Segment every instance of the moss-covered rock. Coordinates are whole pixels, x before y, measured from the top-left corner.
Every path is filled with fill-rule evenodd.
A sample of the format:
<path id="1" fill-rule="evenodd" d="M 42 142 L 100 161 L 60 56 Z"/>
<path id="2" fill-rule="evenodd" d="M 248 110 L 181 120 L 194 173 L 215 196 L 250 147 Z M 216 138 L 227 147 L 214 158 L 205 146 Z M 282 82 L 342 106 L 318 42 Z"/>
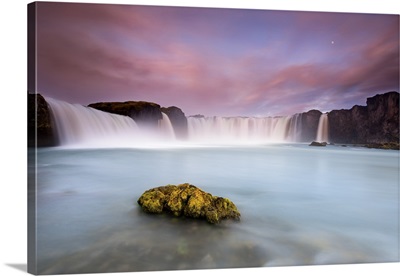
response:
<path id="1" fill-rule="evenodd" d="M 240 214 L 233 202 L 226 198 L 215 196 L 205 192 L 191 184 L 186 183 L 184 184 L 162 186 L 145 191 L 137 201 L 144 211 L 150 213 L 163 213 L 161 212 L 171 213 L 175 216 L 184 216 L 194 218 L 205 218 L 209 223 L 216 224 L 225 219 L 229 219 L 240 220 Z"/>

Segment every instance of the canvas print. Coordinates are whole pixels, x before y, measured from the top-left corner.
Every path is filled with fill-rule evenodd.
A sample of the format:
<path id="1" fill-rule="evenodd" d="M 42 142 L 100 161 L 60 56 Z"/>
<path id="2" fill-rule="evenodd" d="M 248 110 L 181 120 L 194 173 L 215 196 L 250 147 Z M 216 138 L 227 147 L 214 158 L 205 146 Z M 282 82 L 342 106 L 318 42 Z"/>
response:
<path id="1" fill-rule="evenodd" d="M 294 11 L 48 2 L 35 2 L 28 5 L 28 196 L 29 214 L 28 271 L 35 274 L 63 274 L 179 270 L 399 262 L 399 15 Z"/>

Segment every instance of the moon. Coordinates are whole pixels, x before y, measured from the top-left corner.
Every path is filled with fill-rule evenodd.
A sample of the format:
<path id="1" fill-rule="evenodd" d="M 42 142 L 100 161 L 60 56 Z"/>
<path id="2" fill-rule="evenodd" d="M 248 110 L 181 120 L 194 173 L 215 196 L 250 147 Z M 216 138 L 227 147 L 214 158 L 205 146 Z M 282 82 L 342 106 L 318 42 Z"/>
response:
<path id="1" fill-rule="evenodd" d="M 336 42 L 332 41 L 331 40 L 331 44 L 334 44 Z"/>

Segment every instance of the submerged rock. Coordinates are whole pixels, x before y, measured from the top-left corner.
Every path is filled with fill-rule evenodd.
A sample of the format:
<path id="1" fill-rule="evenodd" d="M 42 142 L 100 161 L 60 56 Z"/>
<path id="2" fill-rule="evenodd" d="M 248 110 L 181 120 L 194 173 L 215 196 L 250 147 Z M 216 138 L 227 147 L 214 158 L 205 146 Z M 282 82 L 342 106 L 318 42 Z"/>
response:
<path id="1" fill-rule="evenodd" d="M 400 144 L 398 143 L 393 142 L 391 143 L 374 143 L 366 144 L 365 147 L 368 148 L 382 149 L 399 150 L 400 148 Z"/>
<path id="2" fill-rule="evenodd" d="M 240 220 L 240 214 L 233 202 L 226 198 L 215 196 L 205 192 L 191 184 L 185 183 L 186 184 L 162 186 L 145 191 L 137 201 L 144 211 L 150 213 L 160 213 L 164 212 L 171 213 L 175 216 L 184 216 L 194 218 L 205 218 L 209 223 L 216 224 L 225 219 L 229 219 Z"/>
<path id="3" fill-rule="evenodd" d="M 308 146 L 316 146 L 325 147 L 327 144 L 327 142 L 318 142 L 314 141 Z"/>

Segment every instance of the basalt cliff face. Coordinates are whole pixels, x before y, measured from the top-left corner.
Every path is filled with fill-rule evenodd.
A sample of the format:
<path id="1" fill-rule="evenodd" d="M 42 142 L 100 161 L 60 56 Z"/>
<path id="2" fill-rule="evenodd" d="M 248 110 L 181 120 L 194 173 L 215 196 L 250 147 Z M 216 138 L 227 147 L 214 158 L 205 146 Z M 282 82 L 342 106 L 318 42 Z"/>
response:
<path id="1" fill-rule="evenodd" d="M 399 142 L 399 92 L 388 92 L 388 93 L 376 95 L 367 99 L 367 106 L 354 106 L 348 110 L 333 110 L 328 113 L 329 125 L 329 141 L 335 143 L 359 144 L 372 143 L 380 143 Z"/>
<path id="2" fill-rule="evenodd" d="M 373 97 L 367 99 L 367 108 L 369 129 L 368 136 L 368 142 L 372 143 L 393 142 L 399 142 L 399 93 L 395 92 L 390 92 L 383 95 L 377 95 Z"/>
<path id="3" fill-rule="evenodd" d="M 318 128 L 319 120 L 322 113 L 318 110 L 311 110 L 309 111 L 301 114 L 301 134 L 300 141 L 297 142 L 307 142 L 312 141 L 315 139 Z"/>
<path id="4" fill-rule="evenodd" d="M 343 109 L 341 110 L 334 110 L 328 113 L 329 127 L 329 138 L 331 142 L 338 143 L 348 143 L 346 144 L 355 143 L 355 144 L 362 143 L 367 143 L 368 123 L 368 119 L 367 108 L 364 106 L 359 106 L 357 105 L 352 108 L 348 110 Z"/>
<path id="5" fill-rule="evenodd" d="M 47 103 L 43 97 L 39 94 L 32 94 L 28 93 L 28 102 L 27 100 L 28 108 L 27 113 L 28 119 L 27 117 L 28 125 L 27 123 L 28 141 L 28 147 L 44 147 L 53 146 L 57 145 L 57 139 L 52 122 L 50 109 Z"/>
<path id="6" fill-rule="evenodd" d="M 166 108 L 159 105 L 155 103 L 142 101 L 129 101 L 125 102 L 107 102 L 93 103 L 88 106 L 96 109 L 107 112 L 132 117 L 138 125 L 145 126 L 157 126 L 160 119 L 162 119 L 162 112 L 168 116 L 170 120 L 176 136 L 179 139 L 183 139 L 187 138 L 187 119 L 185 115 L 181 109 L 177 107 L 173 106 Z"/>
<path id="7" fill-rule="evenodd" d="M 186 117 L 182 110 L 180 108 L 173 106 L 167 108 L 163 107 L 162 106 L 161 111 L 165 113 L 169 118 L 174 129 L 176 137 L 179 139 L 183 140 L 187 138 L 188 136 L 188 122 Z"/>
<path id="8" fill-rule="evenodd" d="M 155 126 L 158 124 L 158 120 L 162 119 L 161 109 L 160 105 L 151 102 L 137 101 L 128 101 L 126 102 L 102 102 L 89 104 L 88 107 L 94 108 L 102 111 L 120 115 L 128 116 L 135 120 L 139 125 L 151 125 Z"/>

